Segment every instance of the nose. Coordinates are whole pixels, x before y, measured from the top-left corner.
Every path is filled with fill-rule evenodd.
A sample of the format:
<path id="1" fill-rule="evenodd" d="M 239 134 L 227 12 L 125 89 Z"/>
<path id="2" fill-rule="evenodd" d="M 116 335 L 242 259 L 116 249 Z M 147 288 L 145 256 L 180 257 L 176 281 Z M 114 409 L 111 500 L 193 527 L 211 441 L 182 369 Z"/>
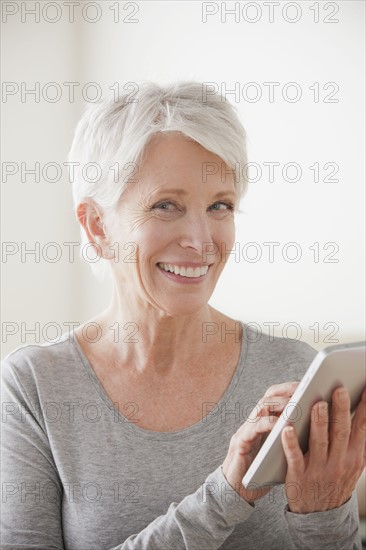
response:
<path id="1" fill-rule="evenodd" d="M 200 255 L 207 245 L 213 244 L 212 233 L 210 225 L 210 220 L 208 219 L 206 214 L 201 211 L 197 212 L 187 212 L 181 221 L 179 241 L 181 248 L 190 248 L 196 251 Z"/>

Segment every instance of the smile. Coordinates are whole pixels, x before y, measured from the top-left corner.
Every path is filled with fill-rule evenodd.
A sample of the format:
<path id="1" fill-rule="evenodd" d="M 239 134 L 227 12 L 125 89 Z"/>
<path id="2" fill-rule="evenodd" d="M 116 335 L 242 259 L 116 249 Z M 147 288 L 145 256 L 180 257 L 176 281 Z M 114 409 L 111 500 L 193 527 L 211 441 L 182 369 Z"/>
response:
<path id="1" fill-rule="evenodd" d="M 197 268 L 187 267 L 180 267 L 175 265 L 162 263 L 157 263 L 158 267 L 164 271 L 174 273 L 175 275 L 179 275 L 183 277 L 192 278 L 197 278 L 206 275 L 209 266 L 195 267 Z"/>

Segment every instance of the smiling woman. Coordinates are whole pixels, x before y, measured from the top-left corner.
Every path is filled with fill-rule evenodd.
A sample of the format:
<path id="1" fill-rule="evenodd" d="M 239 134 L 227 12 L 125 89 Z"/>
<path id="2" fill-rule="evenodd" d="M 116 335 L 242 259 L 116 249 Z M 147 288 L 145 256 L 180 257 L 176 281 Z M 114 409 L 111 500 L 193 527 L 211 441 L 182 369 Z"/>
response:
<path id="1" fill-rule="evenodd" d="M 238 201 L 246 194 L 247 182 L 245 167 L 247 163 L 245 130 L 236 114 L 234 107 L 218 94 L 207 93 L 205 85 L 195 82 L 180 82 L 163 87 L 146 81 L 139 88 L 132 102 L 127 93 L 118 100 L 91 105 L 77 126 L 73 143 L 68 159 L 70 163 L 70 178 L 72 182 L 75 211 L 86 198 L 94 200 L 105 212 L 114 215 L 118 204 L 124 201 L 124 191 L 134 183 L 143 193 L 141 200 L 149 196 L 145 181 L 141 183 L 141 168 L 149 152 L 149 163 L 152 157 L 151 143 L 175 133 L 180 141 L 169 146 L 169 153 L 173 150 L 175 157 L 180 156 L 175 146 L 183 144 L 190 146 L 196 152 L 195 181 L 191 183 L 197 186 L 200 194 L 204 188 L 211 188 L 213 180 L 230 195 L 228 184 L 234 182 L 231 204 Z M 175 187 L 179 177 L 178 194 L 182 196 L 187 193 L 186 186 L 188 180 L 184 179 L 184 186 L 180 187 L 184 177 L 191 177 L 189 165 L 183 157 L 175 159 L 179 164 L 174 164 L 167 154 L 162 154 L 160 146 L 159 159 L 155 159 L 154 167 L 159 170 L 155 186 L 158 193 L 163 180 L 166 187 Z M 90 264 L 96 276 L 102 278 L 110 277 L 110 262 L 105 262 L 105 256 L 99 254 L 101 259 Z M 90 241 L 81 227 L 82 246 Z M 197 150 L 201 144 L 201 159 Z M 202 156 L 202 148 L 206 150 L 206 156 Z M 154 190 L 152 180 L 150 192 Z"/>
<path id="2" fill-rule="evenodd" d="M 327 411 L 321 415 L 322 430 L 313 414 L 308 454 L 304 459 L 295 436 L 282 439 L 288 463 L 286 484 L 272 488 L 243 487 L 242 479 L 317 352 L 305 343 L 256 333 L 249 325 L 228 317 L 208 304 L 235 240 L 235 213 L 247 187 L 241 168 L 246 163 L 245 132 L 232 106 L 220 96 L 204 94 L 202 83 L 184 82 L 167 86 L 145 83 L 139 89 L 135 103 L 128 103 L 125 98 L 91 107 L 79 123 L 69 159 L 76 167 L 73 188 L 74 202 L 84 241 L 92 243 L 114 285 L 110 306 L 89 322 L 52 343 L 19 347 L 2 361 L 2 397 L 5 416 L 2 433 L 3 528 L 2 547 L 7 550 L 25 548 L 79 550 L 176 549 L 361 548 L 355 486 L 365 464 L 365 396 L 351 420 L 349 396 L 336 390 L 332 396 L 335 411 L 330 422 Z M 125 261 L 116 252 L 133 243 L 135 255 L 133 261 Z M 116 328 L 133 327 L 133 338 L 116 338 Z"/>

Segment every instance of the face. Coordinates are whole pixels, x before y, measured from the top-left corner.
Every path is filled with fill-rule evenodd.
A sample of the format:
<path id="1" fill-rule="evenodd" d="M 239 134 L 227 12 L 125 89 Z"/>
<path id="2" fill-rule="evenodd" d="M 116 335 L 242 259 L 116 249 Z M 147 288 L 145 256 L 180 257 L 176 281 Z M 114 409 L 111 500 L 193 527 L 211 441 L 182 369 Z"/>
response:
<path id="1" fill-rule="evenodd" d="M 207 305 L 233 246 L 235 237 L 234 214 L 236 198 L 233 174 L 221 173 L 222 159 L 177 132 L 155 135 L 147 149 L 142 163 L 133 177 L 137 181 L 129 186 L 122 197 L 108 232 L 109 242 L 118 243 L 119 262 L 111 262 L 114 278 L 123 295 L 136 297 L 144 308 L 155 307 L 173 316 L 193 313 Z M 203 163 L 214 163 L 218 168 L 217 173 L 203 178 Z"/>

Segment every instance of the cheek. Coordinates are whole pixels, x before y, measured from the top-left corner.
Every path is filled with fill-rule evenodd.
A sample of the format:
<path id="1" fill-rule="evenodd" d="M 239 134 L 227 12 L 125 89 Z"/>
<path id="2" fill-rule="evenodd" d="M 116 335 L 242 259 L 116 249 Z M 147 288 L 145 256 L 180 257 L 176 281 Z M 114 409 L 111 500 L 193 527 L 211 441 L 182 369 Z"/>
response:
<path id="1" fill-rule="evenodd" d="M 225 256 L 225 250 L 228 251 L 232 249 L 234 245 L 235 241 L 235 227 L 234 222 L 228 222 L 225 226 L 221 226 L 215 238 L 215 241 L 219 248 L 221 256 Z"/>
<path id="2" fill-rule="evenodd" d="M 132 236 L 135 240 L 134 244 L 138 261 L 141 265 L 146 267 L 151 263 L 152 257 L 156 263 L 161 259 L 161 252 L 169 239 L 169 235 L 168 231 L 157 224 L 152 223 L 142 228 Z"/>
<path id="3" fill-rule="evenodd" d="M 114 232 L 115 240 L 119 242 L 121 247 L 134 246 L 138 251 L 137 255 L 141 255 L 145 256 L 157 246 L 164 236 L 164 234 L 160 226 L 149 217 L 145 215 L 126 217 L 125 223 L 114 226 Z"/>

